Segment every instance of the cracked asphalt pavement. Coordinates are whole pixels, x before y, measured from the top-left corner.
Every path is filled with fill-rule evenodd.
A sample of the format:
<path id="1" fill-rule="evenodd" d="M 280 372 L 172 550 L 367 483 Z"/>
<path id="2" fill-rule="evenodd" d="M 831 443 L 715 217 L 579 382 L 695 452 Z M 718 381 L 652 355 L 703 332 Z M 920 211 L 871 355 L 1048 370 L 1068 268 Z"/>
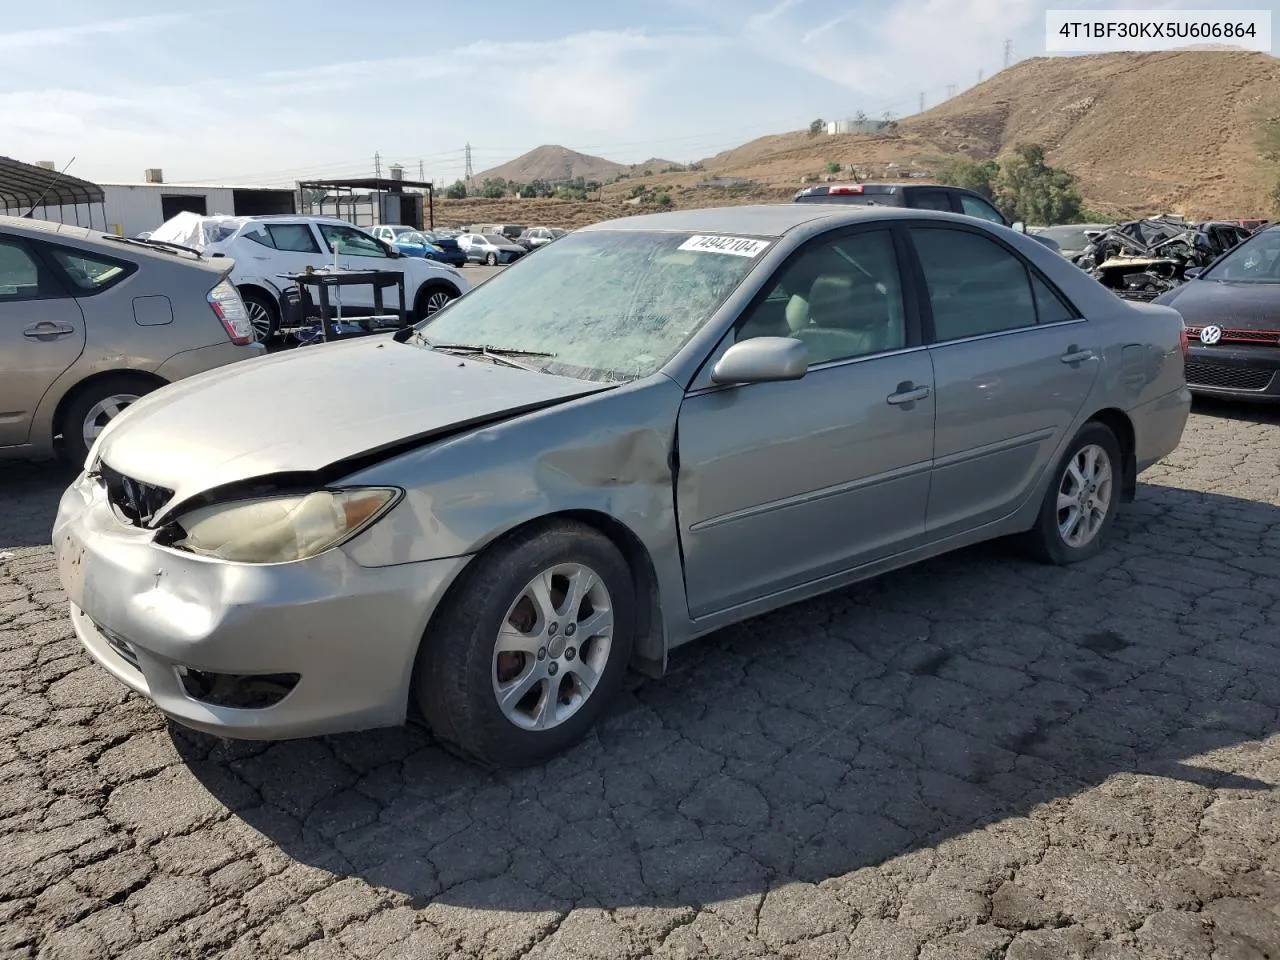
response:
<path id="1" fill-rule="evenodd" d="M 440 751 L 420 726 L 280 744 L 223 742 L 176 728 L 92 663 L 73 640 L 47 539 L 64 476 L 47 467 L 0 464 L 0 957 L 487 958 L 665 957 L 920 958 L 1261 960 L 1280 957 L 1280 495 L 1280 415 L 1232 407 L 1197 407 L 1179 451 L 1143 477 L 1138 502 L 1123 509 L 1111 547 L 1098 559 L 1066 570 L 1031 564 L 998 544 L 965 551 L 745 623 L 675 652 L 667 678 L 634 682 L 589 741 L 541 769 L 483 774 Z"/>

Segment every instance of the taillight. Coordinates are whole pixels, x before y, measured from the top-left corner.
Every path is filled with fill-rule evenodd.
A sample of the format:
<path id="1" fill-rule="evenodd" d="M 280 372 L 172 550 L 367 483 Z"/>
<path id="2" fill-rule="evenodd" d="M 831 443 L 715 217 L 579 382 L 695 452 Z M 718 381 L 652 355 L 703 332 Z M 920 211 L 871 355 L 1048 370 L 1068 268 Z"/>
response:
<path id="1" fill-rule="evenodd" d="M 838 185 L 829 187 L 828 191 L 828 195 L 839 195 L 862 194 L 865 192 L 862 184 L 853 184 L 851 185 Z"/>
<path id="2" fill-rule="evenodd" d="M 236 345 L 247 345 L 253 342 L 253 329 L 243 302 L 235 287 L 228 281 L 223 279 L 207 295 L 208 302 L 225 329 L 232 343 Z"/>
<path id="3" fill-rule="evenodd" d="M 1186 359 L 1189 355 L 1189 337 L 1187 327 L 1184 321 L 1181 326 L 1180 331 L 1180 345 L 1183 358 Z"/>

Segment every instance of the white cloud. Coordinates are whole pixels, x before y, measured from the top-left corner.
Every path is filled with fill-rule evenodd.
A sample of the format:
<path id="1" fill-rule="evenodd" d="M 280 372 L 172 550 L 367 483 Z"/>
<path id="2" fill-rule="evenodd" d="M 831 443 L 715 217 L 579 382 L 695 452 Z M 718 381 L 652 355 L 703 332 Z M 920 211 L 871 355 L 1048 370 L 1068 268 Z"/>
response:
<path id="1" fill-rule="evenodd" d="M 190 14 L 186 13 L 159 14 L 8 32 L 0 32 L 0 53 L 11 55 L 71 46 L 92 39 L 102 37 L 118 37 L 166 26 L 174 25 L 190 20 Z"/>

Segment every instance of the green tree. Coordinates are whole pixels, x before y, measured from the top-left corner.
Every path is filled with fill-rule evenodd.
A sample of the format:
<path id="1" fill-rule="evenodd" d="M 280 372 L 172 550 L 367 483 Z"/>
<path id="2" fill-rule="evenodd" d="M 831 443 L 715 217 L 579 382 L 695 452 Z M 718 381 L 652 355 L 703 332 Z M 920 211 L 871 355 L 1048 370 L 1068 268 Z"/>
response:
<path id="1" fill-rule="evenodd" d="M 991 181 L 996 205 L 1009 217 L 1030 224 L 1047 225 L 1078 222 L 1083 203 L 1074 176 L 1063 170 L 1045 164 L 1043 147 L 1037 144 L 1021 144 L 997 160 L 998 169 Z"/>
<path id="2" fill-rule="evenodd" d="M 809 126 L 808 129 L 809 136 L 816 136 L 824 132 L 826 125 L 825 119 L 819 118 L 812 121 Z"/>
<path id="3" fill-rule="evenodd" d="M 659 207 L 668 207 L 672 205 L 673 201 L 669 193 L 663 192 L 655 196 L 655 201 Z"/>
<path id="4" fill-rule="evenodd" d="M 467 188 L 464 182 L 460 178 L 444 190 L 443 194 L 446 199 L 456 200 L 465 199 L 467 196 Z"/>
<path id="5" fill-rule="evenodd" d="M 841 170 L 841 164 L 835 160 L 827 162 L 826 167 L 827 172 L 831 174 L 838 174 Z"/>
<path id="6" fill-rule="evenodd" d="M 507 183 L 505 179 L 501 178 L 486 178 L 482 184 L 480 194 L 482 197 L 494 199 L 500 198 L 505 195 L 507 188 Z"/>
<path id="7" fill-rule="evenodd" d="M 995 161 L 990 160 L 980 163 L 961 158 L 948 160 L 943 164 L 937 176 L 938 182 L 947 185 L 960 187 L 976 191 L 989 199 L 993 198 L 992 180 L 1000 168 Z"/>

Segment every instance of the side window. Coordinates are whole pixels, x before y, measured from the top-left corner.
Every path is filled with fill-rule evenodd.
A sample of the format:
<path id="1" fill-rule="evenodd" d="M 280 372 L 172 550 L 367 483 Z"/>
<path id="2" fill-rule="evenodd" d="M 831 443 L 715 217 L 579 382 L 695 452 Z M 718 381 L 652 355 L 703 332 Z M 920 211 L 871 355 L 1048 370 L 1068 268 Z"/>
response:
<path id="1" fill-rule="evenodd" d="M 260 225 L 256 229 L 248 230 L 241 234 L 243 238 L 268 248 L 275 248 L 275 244 L 272 237 L 264 227 Z"/>
<path id="2" fill-rule="evenodd" d="M 327 245 L 338 244 L 338 253 L 348 255 L 384 258 L 388 256 L 385 250 L 374 238 L 360 230 L 343 226 L 328 224 L 319 224 L 319 228 Z"/>
<path id="3" fill-rule="evenodd" d="M 1038 275 L 1032 272 L 1031 280 L 1036 306 L 1037 317 L 1040 324 L 1056 323 L 1079 319 L 1080 313 L 1068 304 Z"/>
<path id="4" fill-rule="evenodd" d="M 760 336 L 791 336 L 807 344 L 811 365 L 900 349 L 906 346 L 906 327 L 901 283 L 892 235 L 888 230 L 871 230 L 814 245 L 784 268 L 771 292 L 740 319 L 735 338 L 740 341 Z"/>
<path id="5" fill-rule="evenodd" d="M 911 197 L 911 201 L 908 206 L 920 209 L 924 209 L 953 212 L 953 208 L 950 195 L 946 192 L 941 190 L 916 190 Z"/>
<path id="6" fill-rule="evenodd" d="M 321 252 L 309 225 L 305 224 L 270 224 L 266 228 L 276 249 L 290 252 L 317 253 Z"/>
<path id="7" fill-rule="evenodd" d="M 132 271 L 132 265 L 124 262 L 102 257 L 82 251 L 59 247 L 48 247 L 49 252 L 74 285 L 79 291 L 88 293 L 100 291 L 112 285 L 123 278 Z"/>
<path id="8" fill-rule="evenodd" d="M 972 231 L 911 225 L 910 232 L 922 267 L 932 309 L 936 342 L 941 342 L 1033 326 L 1037 323 L 1036 305 L 1027 269 L 1022 261 L 993 240 Z"/>
<path id="9" fill-rule="evenodd" d="M 999 224 L 1006 225 L 1005 219 L 992 205 L 981 199 L 967 194 L 960 194 L 959 197 L 963 213 Z"/>
<path id="10" fill-rule="evenodd" d="M 55 295 L 53 282 L 27 249 L 22 245 L 0 236 L 0 303 L 39 299 Z"/>

